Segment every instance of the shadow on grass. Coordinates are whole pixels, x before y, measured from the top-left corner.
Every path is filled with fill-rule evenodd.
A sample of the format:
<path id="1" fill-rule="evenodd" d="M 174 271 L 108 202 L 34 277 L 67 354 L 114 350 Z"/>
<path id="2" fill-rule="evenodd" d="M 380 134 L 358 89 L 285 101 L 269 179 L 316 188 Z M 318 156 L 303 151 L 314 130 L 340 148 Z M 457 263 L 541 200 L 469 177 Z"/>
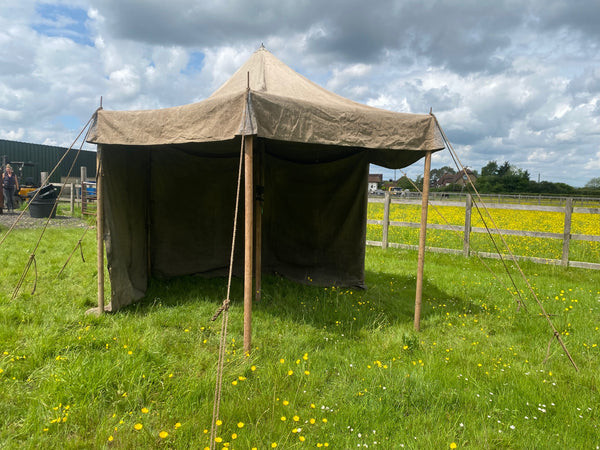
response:
<path id="1" fill-rule="evenodd" d="M 401 325 L 412 327 L 414 318 L 416 280 L 414 276 L 392 273 L 366 271 L 367 289 L 332 287 L 322 287 L 297 283 L 278 276 L 266 275 L 262 281 L 262 299 L 253 303 L 253 320 L 277 320 L 285 323 L 309 325 L 317 329 L 324 329 L 350 337 L 359 335 L 362 330 L 370 330 L 393 325 Z M 145 297 L 140 301 L 121 310 L 130 314 L 146 315 L 151 313 L 158 301 L 162 308 L 194 307 L 196 303 L 208 321 L 222 303 L 227 291 L 227 279 L 187 276 L 164 280 L 152 279 Z M 427 317 L 435 312 L 433 307 L 442 301 L 448 304 L 445 311 L 464 308 L 464 301 L 459 298 L 453 298 L 425 279 L 423 290 L 422 317 Z M 230 297 L 234 308 L 241 312 L 243 308 L 243 282 L 238 278 L 233 278 Z"/>

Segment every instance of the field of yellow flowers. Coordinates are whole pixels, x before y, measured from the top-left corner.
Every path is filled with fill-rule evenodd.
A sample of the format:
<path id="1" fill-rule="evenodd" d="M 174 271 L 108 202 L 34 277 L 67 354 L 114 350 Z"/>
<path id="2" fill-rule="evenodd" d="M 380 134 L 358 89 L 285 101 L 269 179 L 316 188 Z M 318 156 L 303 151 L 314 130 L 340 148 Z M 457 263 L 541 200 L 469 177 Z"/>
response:
<path id="1" fill-rule="evenodd" d="M 86 261 L 72 260 L 61 277 L 56 277 L 82 230 L 50 229 L 37 257 L 38 276 L 36 293 L 32 295 L 33 275 L 27 277 L 20 294 L 12 301 L 10 296 L 29 256 L 27 247 L 16 244 L 35 240 L 37 230 L 17 230 L 0 267 L 0 448 L 97 449 L 167 448 L 172 449 L 330 449 L 585 448 L 600 446 L 600 410 L 598 400 L 600 353 L 600 274 L 596 271 L 523 263 L 529 282 L 578 367 L 572 365 L 521 279 L 508 290 L 496 281 L 476 259 L 431 253 L 427 254 L 421 332 L 413 331 L 416 252 L 395 249 L 366 248 L 366 289 L 298 284 L 273 276 L 265 276 L 262 300 L 253 305 L 253 352 L 246 356 L 242 346 L 243 300 L 241 280 L 234 280 L 225 354 L 222 397 L 214 440 L 210 441 L 218 351 L 222 332 L 219 322 L 209 321 L 226 294 L 226 280 L 184 277 L 169 281 L 153 281 L 144 300 L 120 312 L 99 317 L 83 313 L 96 302 L 95 241 L 93 235 L 82 242 Z M 490 266 L 499 273 L 503 269 L 498 261 L 490 260 Z M 523 306 L 518 306 L 513 291 L 522 292 Z"/>
<path id="2" fill-rule="evenodd" d="M 564 230 L 564 214 L 559 212 L 496 209 L 480 207 L 474 207 L 472 213 L 472 227 L 487 227 L 493 229 L 527 231 L 558 233 L 562 234 Z M 431 247 L 461 249 L 463 244 L 463 229 L 465 221 L 465 208 L 453 206 L 429 206 L 428 223 L 457 226 L 459 231 L 428 229 L 427 236 L 427 245 Z M 562 239 L 518 236 L 504 236 L 505 241 L 513 254 L 521 256 L 554 259 L 562 259 Z M 570 244 L 570 260 L 589 262 L 600 262 L 600 242 L 572 240 Z M 571 224 L 571 233 L 600 236 L 600 214 L 573 213 Z M 391 204 L 390 213 L 390 221 L 420 223 L 421 205 Z M 413 245 L 418 245 L 419 228 L 390 227 L 388 236 L 389 242 Z M 489 236 L 482 233 L 471 233 L 471 247 L 473 251 L 488 252 L 495 252 L 495 247 Z M 368 219 L 383 220 L 383 203 L 369 203 Z M 368 224 L 367 240 L 381 241 L 381 226 Z M 498 235 L 492 235 L 503 255 L 509 253 Z"/>

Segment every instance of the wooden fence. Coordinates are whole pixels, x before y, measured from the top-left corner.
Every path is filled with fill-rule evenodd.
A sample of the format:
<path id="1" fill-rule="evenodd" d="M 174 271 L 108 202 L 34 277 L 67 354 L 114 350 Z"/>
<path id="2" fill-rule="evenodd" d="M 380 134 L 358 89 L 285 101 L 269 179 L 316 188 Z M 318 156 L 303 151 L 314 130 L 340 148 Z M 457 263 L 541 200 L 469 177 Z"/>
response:
<path id="1" fill-rule="evenodd" d="M 465 217 L 464 226 L 453 225 L 427 224 L 427 229 L 449 230 L 462 233 L 463 239 L 463 246 L 461 250 L 457 249 L 426 247 L 427 251 L 456 254 L 461 254 L 468 258 L 472 251 L 470 244 L 472 233 L 486 233 L 541 238 L 562 240 L 562 259 L 554 259 L 515 255 L 517 259 L 529 260 L 541 263 L 600 270 L 600 263 L 573 261 L 569 260 L 569 254 L 570 242 L 575 240 L 600 242 L 600 235 L 571 234 L 571 219 L 573 213 L 598 214 L 600 225 L 600 207 L 573 207 L 573 198 L 564 198 L 564 206 L 547 206 L 497 203 L 485 204 L 487 210 L 496 209 L 560 212 L 564 214 L 564 222 L 563 233 L 511 230 L 498 230 L 491 228 L 472 227 L 471 218 L 473 203 L 472 195 L 467 194 L 464 201 L 458 202 L 445 199 L 429 201 L 432 206 L 451 206 L 465 208 Z M 385 248 L 391 247 L 417 250 L 419 246 L 388 242 L 389 226 L 420 228 L 420 223 L 390 221 L 390 204 L 421 205 L 421 200 L 409 198 L 393 198 L 387 191 L 383 197 L 369 197 L 369 203 L 384 203 L 384 213 L 383 220 L 367 220 L 367 224 L 382 225 L 382 241 L 367 241 L 367 245 L 378 246 Z M 483 252 L 477 252 L 478 256 L 498 259 L 502 256 L 495 253 Z M 507 255 L 502 255 L 503 258 L 511 258 Z"/>
<path id="2" fill-rule="evenodd" d="M 87 215 L 96 215 L 96 205 L 95 182 L 85 182 L 81 184 L 72 183 L 66 184 L 62 190 L 62 194 L 58 199 L 59 202 L 64 203 L 69 203 L 70 207 L 70 213 L 73 214 L 75 210 L 75 205 L 80 205 L 82 214 Z"/>

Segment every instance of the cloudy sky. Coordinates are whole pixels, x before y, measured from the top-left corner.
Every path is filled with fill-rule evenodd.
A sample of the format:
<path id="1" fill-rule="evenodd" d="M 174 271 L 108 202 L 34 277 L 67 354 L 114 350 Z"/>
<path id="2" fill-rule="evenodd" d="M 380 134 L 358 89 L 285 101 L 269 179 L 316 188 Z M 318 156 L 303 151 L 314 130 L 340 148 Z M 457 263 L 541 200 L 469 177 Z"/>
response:
<path id="1" fill-rule="evenodd" d="M 362 103 L 400 112 L 427 113 L 433 109 L 464 165 L 479 171 L 489 161 L 507 162 L 530 172 L 531 178 L 580 186 L 600 174 L 600 2 L 587 0 L 385 0 L 253 0 L 0 0 L 0 139 L 69 146 L 102 100 L 105 109 L 147 109 L 174 106 L 203 100 L 221 85 L 262 44 L 279 59 L 325 88 Z M 433 168 L 453 164 L 448 151 L 434 155 Z M 411 178 L 422 172 L 421 162 L 405 170 Z M 395 173 L 381 170 L 388 179 Z"/>

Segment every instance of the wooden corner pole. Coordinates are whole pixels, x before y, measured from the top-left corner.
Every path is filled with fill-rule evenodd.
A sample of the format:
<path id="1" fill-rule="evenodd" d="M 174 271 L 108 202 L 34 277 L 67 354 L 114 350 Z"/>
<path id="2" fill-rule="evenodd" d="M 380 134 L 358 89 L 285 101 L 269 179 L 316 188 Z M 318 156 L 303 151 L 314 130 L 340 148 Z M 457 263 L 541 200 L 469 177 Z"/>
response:
<path id="1" fill-rule="evenodd" d="M 263 168 L 264 160 L 264 150 L 261 145 L 256 153 L 255 160 L 255 184 L 260 187 L 256 190 L 254 202 L 254 226 L 255 230 L 254 235 L 254 280 L 255 284 L 254 291 L 254 300 L 259 302 L 261 298 L 262 282 L 262 213 L 264 189 L 264 172 Z"/>
<path id="2" fill-rule="evenodd" d="M 253 157 L 253 153 L 254 135 L 244 136 L 245 141 L 244 146 L 244 168 L 245 190 L 245 253 L 244 286 L 244 326 L 243 335 L 244 353 L 249 354 L 251 350 L 251 328 L 253 285 L 253 267 L 254 257 L 253 253 L 254 239 L 254 222 L 253 218 L 254 206 L 254 180 L 253 174 L 254 170 Z"/>
<path id="3" fill-rule="evenodd" d="M 98 315 L 103 314 L 104 312 L 104 225 L 103 202 L 103 169 L 101 153 L 102 153 L 101 146 L 98 146 L 97 153 L 97 172 L 96 195 L 97 214 L 96 215 L 97 243 L 97 271 L 98 293 Z M 84 184 L 82 179 L 82 190 L 85 189 Z"/>
<path id="4" fill-rule="evenodd" d="M 422 197 L 421 222 L 419 238 L 418 261 L 416 288 L 414 327 L 415 331 L 420 331 L 420 324 L 423 286 L 423 278 L 425 254 L 426 237 L 427 223 L 430 176 L 431 158 L 431 152 L 427 151 L 425 157 L 425 163 L 423 180 Z"/>

